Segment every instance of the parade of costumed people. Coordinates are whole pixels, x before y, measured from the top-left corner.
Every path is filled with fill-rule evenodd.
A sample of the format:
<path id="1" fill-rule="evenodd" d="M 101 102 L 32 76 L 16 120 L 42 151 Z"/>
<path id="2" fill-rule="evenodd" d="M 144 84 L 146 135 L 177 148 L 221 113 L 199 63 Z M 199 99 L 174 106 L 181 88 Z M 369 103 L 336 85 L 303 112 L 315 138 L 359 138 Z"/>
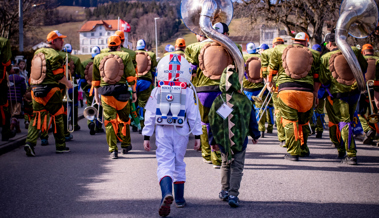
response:
<path id="1" fill-rule="evenodd" d="M 146 47 L 146 42 L 141 38 L 137 43 L 136 57 L 137 65 L 137 96 L 138 100 L 135 107 L 136 108 L 136 112 L 140 119 L 140 123 L 136 123 L 133 127 L 134 132 L 138 131 L 141 135 L 144 125 L 144 120 L 145 106 L 149 97 L 154 86 L 154 80 L 156 72 L 157 62 L 156 56 L 153 52 L 149 51 L 145 51 Z"/>
<path id="2" fill-rule="evenodd" d="M 330 1 L 326 5 L 319 1 L 304 1 L 296 5 L 264 0 L 260 2 L 223 0 L 122 1 L 110 0 L 105 4 L 99 1 L 63 1 L 58 4 L 36 0 L 12 5 L 13 1 L 2 4 L 4 19 L 0 21 L 0 106 L 0 163 L 2 191 L 2 216 L 7 217 L 153 217 L 283 217 L 376 217 L 379 211 L 377 181 L 379 177 L 379 18 L 378 0 L 356 0 Z M 11 11 L 20 18 L 8 22 Z M 347 192 L 340 187 L 349 187 Z"/>
<path id="3" fill-rule="evenodd" d="M 128 53 L 119 51 L 121 47 L 121 38 L 117 35 L 109 37 L 108 44 L 109 52 L 96 55 L 93 62 L 93 69 L 92 86 L 90 92 L 90 96 L 94 90 L 94 97 L 97 104 L 102 105 L 103 109 L 104 124 L 105 128 L 107 141 L 112 159 L 118 159 L 118 150 L 117 141 L 120 141 L 123 154 L 127 154 L 132 148 L 130 142 L 130 126 L 131 120 L 129 116 L 130 114 L 130 109 L 129 100 L 132 99 L 131 103 L 135 103 L 137 100 L 136 88 L 137 82 L 136 72 L 131 57 Z"/>
<path id="4" fill-rule="evenodd" d="M 94 93 L 90 94 L 92 84 L 93 72 L 93 66 L 94 58 L 100 53 L 101 49 L 97 46 L 92 48 L 91 54 L 91 58 L 84 61 L 82 63 L 84 70 L 84 78 L 81 78 L 80 81 L 81 87 L 84 92 L 86 99 L 86 103 L 87 107 L 83 113 L 87 120 L 87 124 L 90 131 L 90 135 L 95 135 L 96 133 L 100 133 L 104 132 L 102 124 L 102 109 L 101 105 L 95 104 Z"/>

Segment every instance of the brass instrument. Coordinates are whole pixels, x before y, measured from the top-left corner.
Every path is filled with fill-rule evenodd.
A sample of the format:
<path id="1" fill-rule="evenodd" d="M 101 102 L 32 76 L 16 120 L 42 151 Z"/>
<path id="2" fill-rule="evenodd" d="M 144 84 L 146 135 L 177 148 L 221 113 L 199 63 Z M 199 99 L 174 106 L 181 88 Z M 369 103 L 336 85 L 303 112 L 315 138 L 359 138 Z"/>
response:
<path id="1" fill-rule="evenodd" d="M 92 122 L 96 119 L 99 122 L 103 124 L 103 119 L 100 119 L 100 105 L 98 105 L 99 107 L 99 109 L 98 109 L 94 107 L 97 103 L 95 103 L 95 99 L 94 97 L 91 106 L 85 108 L 83 114 L 86 119 Z"/>
<path id="2" fill-rule="evenodd" d="M 72 103 L 71 109 L 72 123 L 71 128 L 70 125 L 71 118 L 69 115 L 70 113 L 67 114 L 67 121 L 66 119 L 67 125 L 67 131 L 71 133 L 73 133 L 75 130 L 74 131 L 75 113 L 74 107 L 75 91 L 75 85 L 74 83 L 75 77 L 71 75 L 70 71 L 69 73 L 68 58 L 68 54 L 66 51 L 66 58 L 65 62 L 66 70 L 66 78 L 73 84 L 72 97 L 70 100 L 69 91 L 66 87 L 66 93 L 63 99 L 63 102 L 66 102 L 67 112 L 69 108 L 69 103 Z"/>
<path id="3" fill-rule="evenodd" d="M 212 24 L 214 24 L 218 22 L 222 22 L 229 25 L 232 19 L 233 15 L 233 4 L 231 0 L 182 0 L 181 5 L 181 13 L 182 19 L 187 28 L 193 32 L 200 35 L 205 35 L 209 38 L 221 44 L 231 55 L 234 62 L 235 66 L 238 70 L 240 84 L 242 82 L 244 74 L 244 61 L 241 53 L 236 45 L 226 36 L 218 32 L 212 28 Z"/>
<path id="4" fill-rule="evenodd" d="M 337 22 L 336 29 L 335 39 L 338 47 L 341 51 L 343 55 L 346 59 L 357 81 L 359 90 L 363 93 L 366 89 L 365 84 L 365 80 L 359 63 L 353 51 L 347 42 L 347 38 L 348 34 L 356 38 L 365 38 L 371 34 L 375 29 L 377 25 L 378 21 L 378 9 L 376 4 L 374 0 L 343 0 L 341 5 L 340 12 L 340 16 Z"/>
<path id="5" fill-rule="evenodd" d="M 263 102 L 263 98 L 262 100 L 264 94 L 267 89 L 268 83 L 266 83 L 259 94 L 256 96 L 252 96 L 252 99 L 256 102 L 261 103 Z"/>
<path id="6" fill-rule="evenodd" d="M 366 84 L 368 93 L 370 108 L 370 115 L 368 117 L 368 122 L 372 124 L 375 124 L 379 122 L 379 115 L 378 113 L 374 113 L 374 108 L 372 102 L 373 101 L 371 97 L 370 88 L 370 87 L 374 85 L 374 80 L 368 80 Z"/>

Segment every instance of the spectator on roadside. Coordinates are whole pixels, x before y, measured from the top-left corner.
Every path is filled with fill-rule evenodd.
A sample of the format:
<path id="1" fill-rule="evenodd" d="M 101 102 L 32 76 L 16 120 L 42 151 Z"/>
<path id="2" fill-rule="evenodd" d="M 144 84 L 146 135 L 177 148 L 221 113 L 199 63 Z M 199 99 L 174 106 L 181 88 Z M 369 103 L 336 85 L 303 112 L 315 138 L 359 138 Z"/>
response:
<path id="1" fill-rule="evenodd" d="M 28 87 L 29 75 L 27 70 L 26 72 L 26 62 L 24 60 L 20 60 L 18 63 L 19 71 L 18 75 L 24 78 L 25 79 L 25 83 L 27 84 Z"/>
<path id="2" fill-rule="evenodd" d="M 9 80 L 9 84 L 8 101 L 10 102 L 11 110 L 12 121 L 11 122 L 11 129 L 15 128 L 18 133 L 22 131 L 20 131 L 19 123 L 16 117 L 22 116 L 23 112 L 21 110 L 21 106 L 23 98 L 24 95 L 26 91 L 26 88 L 25 79 L 17 74 L 19 74 L 19 68 L 17 67 L 13 67 L 11 71 L 8 73 L 10 74 L 8 80 Z"/>

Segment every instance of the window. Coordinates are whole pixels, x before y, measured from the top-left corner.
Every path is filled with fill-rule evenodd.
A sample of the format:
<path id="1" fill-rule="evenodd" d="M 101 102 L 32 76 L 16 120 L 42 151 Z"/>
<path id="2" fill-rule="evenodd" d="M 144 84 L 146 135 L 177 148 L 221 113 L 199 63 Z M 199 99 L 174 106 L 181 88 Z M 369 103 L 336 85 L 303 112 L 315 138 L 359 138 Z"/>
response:
<path id="1" fill-rule="evenodd" d="M 265 40 L 269 40 L 273 39 L 273 32 L 265 32 L 264 34 L 264 38 Z"/>
<path id="2" fill-rule="evenodd" d="M 87 35 L 87 33 L 83 33 L 83 36 L 86 37 Z"/>
<path id="3" fill-rule="evenodd" d="M 102 26 L 99 26 L 99 29 L 102 30 Z"/>
<path id="4" fill-rule="evenodd" d="M 82 41 L 82 45 L 88 45 L 88 39 L 83 39 Z"/>
<path id="5" fill-rule="evenodd" d="M 94 36 L 96 34 L 92 33 L 91 32 L 91 36 Z"/>
<path id="6" fill-rule="evenodd" d="M 88 53 L 88 48 L 87 47 L 83 47 L 82 50 L 83 55 L 84 54 Z"/>
<path id="7" fill-rule="evenodd" d="M 99 36 L 102 36 L 102 33 L 100 31 Z"/>
<path id="8" fill-rule="evenodd" d="M 107 36 L 110 36 L 112 34 L 109 32 L 107 32 Z"/>
<path id="9" fill-rule="evenodd" d="M 104 44 L 104 39 L 99 39 L 99 43 L 97 44 L 102 45 Z"/>
<path id="10" fill-rule="evenodd" d="M 96 45 L 96 39 L 91 39 L 90 41 L 90 45 Z"/>

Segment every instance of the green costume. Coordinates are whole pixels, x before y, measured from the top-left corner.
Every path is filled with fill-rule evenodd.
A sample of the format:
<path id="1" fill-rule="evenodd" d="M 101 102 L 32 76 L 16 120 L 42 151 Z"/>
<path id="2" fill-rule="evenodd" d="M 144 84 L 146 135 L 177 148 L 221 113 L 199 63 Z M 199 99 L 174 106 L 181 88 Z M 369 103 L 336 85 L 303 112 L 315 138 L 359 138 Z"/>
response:
<path id="1" fill-rule="evenodd" d="M 284 52 L 288 45 L 277 45 L 271 55 L 269 66 L 271 75 L 277 74 L 278 78 L 276 83 L 278 87 L 278 101 L 281 112 L 282 125 L 284 125 L 287 150 L 288 153 L 293 156 L 309 156 L 309 150 L 307 145 L 307 141 L 310 131 L 308 123 L 312 116 L 313 110 L 313 104 L 314 98 L 313 91 L 314 81 L 317 81 L 319 70 L 320 61 L 318 52 L 314 50 L 310 49 L 309 50 L 313 59 L 311 70 L 299 79 L 295 79 L 287 75 L 283 66 L 283 62 L 282 57 Z M 295 44 L 296 49 L 301 49 L 303 46 L 299 44 Z M 308 62 L 310 62 L 310 57 L 306 57 L 304 57 L 304 61 L 308 58 Z"/>
<path id="2" fill-rule="evenodd" d="M 359 119 L 361 123 L 363 129 L 366 134 L 369 130 L 377 131 L 375 125 L 368 123 L 367 119 L 366 112 L 368 112 L 368 116 L 370 114 L 368 93 L 367 95 L 366 93 L 361 95 L 361 98 L 359 104 Z M 374 59 L 376 60 L 375 65 L 376 65 L 374 81 L 378 81 L 379 77 L 379 56 L 367 55 L 365 56 L 364 56 L 366 60 L 370 59 Z M 375 89 L 372 87 L 370 88 L 371 92 L 371 97 L 374 98 L 374 92 L 371 90 Z M 374 103 L 373 104 L 374 110 L 376 110 L 376 107 Z M 366 75 L 366 81 L 368 80 L 367 76 L 367 72 Z"/>
<path id="3" fill-rule="evenodd" d="M 56 149 L 61 150 L 65 148 L 64 123 L 63 117 L 64 111 L 62 103 L 62 93 L 59 87 L 59 82 L 65 76 L 63 68 L 64 60 L 57 51 L 52 48 L 42 48 L 35 51 L 35 56 L 38 54 L 43 53 L 46 61 L 46 78 L 39 84 L 33 84 L 33 80 L 31 80 L 31 86 L 35 85 L 38 86 L 52 85 L 53 87 L 47 95 L 46 97 L 35 97 L 32 94 L 33 100 L 33 113 L 28 130 L 28 134 L 25 142 L 32 147 L 36 146 L 37 139 L 40 131 L 47 131 L 49 126 L 47 114 L 50 114 L 50 122 L 53 126 Z"/>
<path id="4" fill-rule="evenodd" d="M 10 116 L 9 106 L 7 98 L 8 94 L 8 87 L 7 83 L 8 77 L 7 79 L 6 71 L 10 71 L 11 69 L 11 60 L 10 60 L 12 56 L 10 43 L 9 43 L 8 39 L 6 39 L 2 37 L 0 37 L 0 60 L 2 64 L 0 67 L 0 92 L 2 93 L 0 96 L 0 124 L 2 127 L 2 140 L 4 141 L 8 140 L 8 139 L 11 134 L 10 126 L 10 122 L 11 114 Z"/>
<path id="5" fill-rule="evenodd" d="M 72 56 L 69 52 L 68 57 L 69 74 L 71 70 L 72 65 L 74 69 L 73 78 L 75 78 L 73 82 L 74 82 L 74 86 L 78 84 L 76 79 L 80 79 L 84 74 L 84 70 L 79 58 L 75 56 Z M 72 121 L 74 121 L 73 128 L 77 129 L 81 127 L 78 127 L 78 91 L 79 87 L 75 87 L 77 88 L 74 88 L 74 104 L 73 111 L 70 113 L 74 113 L 75 116 L 74 119 L 71 119 L 71 124 L 72 126 Z M 64 113 L 65 127 L 65 137 L 69 137 L 70 136 L 70 132 L 68 132 L 67 122 L 66 122 L 68 118 L 68 112 L 69 114 L 71 109 L 72 111 L 72 107 L 70 105 L 70 110 L 67 110 L 67 105 L 64 101 L 65 115 Z M 64 63 L 65 65 L 66 54 L 67 53 L 63 51 L 59 51 L 60 56 L 64 59 Z M 69 97 L 71 100 L 72 96 L 72 90 L 69 90 Z M 63 93 L 64 96 L 67 93 Z"/>
<path id="6" fill-rule="evenodd" d="M 277 129 L 278 135 L 278 140 L 281 142 L 285 141 L 285 133 L 284 128 L 281 123 L 281 111 L 279 107 L 278 95 L 277 90 L 277 86 L 278 85 L 274 84 L 274 89 L 272 93 L 272 99 L 274 107 L 274 111 Z M 267 78 L 268 74 L 269 74 L 268 69 L 269 64 L 271 55 L 274 50 L 274 47 L 270 49 L 264 50 L 261 54 L 261 60 L 262 76 L 263 78 Z M 276 75 L 273 79 L 273 81 L 276 81 L 277 77 Z"/>
<path id="7" fill-rule="evenodd" d="M 94 58 L 91 58 L 86 60 L 82 63 L 83 69 L 84 69 L 83 74 L 81 77 L 81 87 L 86 97 L 86 103 L 87 107 L 93 106 L 92 105 L 94 99 L 94 95 L 90 96 L 90 94 L 91 84 L 88 84 L 86 79 L 85 78 L 85 70 L 88 64 L 93 63 Z M 103 131 L 102 124 L 95 121 L 96 125 L 95 130 L 96 132 Z M 92 122 L 89 120 L 87 120 L 87 126 Z M 98 108 L 98 105 L 96 103 L 95 108 L 99 109 Z M 103 114 L 101 112 L 100 110 L 99 114 Z M 91 73 L 92 75 L 92 71 L 87 73 Z"/>
<path id="8" fill-rule="evenodd" d="M 331 140 L 338 150 L 339 154 L 347 153 L 348 157 L 355 157 L 357 152 L 355 142 L 352 134 L 349 134 L 351 123 L 352 123 L 357 104 L 358 99 L 360 95 L 356 81 L 351 85 L 340 84 L 332 75 L 329 62 L 333 54 L 339 53 L 341 51 L 337 49 L 325 54 L 321 58 L 321 66 L 319 80 L 325 87 L 329 87 L 329 91 L 333 97 L 327 96 L 326 108 L 329 119 L 329 131 Z M 366 72 L 367 66 L 367 61 L 356 47 L 352 47 L 353 50 L 360 64 L 362 72 Z"/>
<path id="9" fill-rule="evenodd" d="M 209 123 L 208 115 L 212 104 L 214 100 L 220 92 L 219 88 L 220 80 L 213 80 L 208 77 L 204 75 L 199 66 L 199 55 L 203 47 L 208 44 L 215 42 L 211 40 L 205 40 L 205 41 L 192 44 L 186 47 L 185 54 L 186 60 L 197 67 L 196 71 L 196 76 L 192 80 L 192 84 L 196 87 L 199 99 L 199 108 L 201 117 L 203 134 L 201 136 L 201 141 L 202 157 L 207 161 L 212 161 L 213 165 L 220 166 L 221 164 L 221 154 L 219 151 L 215 151 L 211 150 L 208 139 L 208 135 Z M 237 45 L 240 50 L 242 55 L 242 49 L 240 45 Z"/>
<path id="10" fill-rule="evenodd" d="M 125 48 L 121 46 L 120 50 L 122 51 L 120 52 L 125 52 L 129 54 L 130 58 L 131 59 L 135 69 L 137 66 L 136 58 L 136 54 L 135 51 L 131 50 L 132 49 Z M 106 49 L 102 49 L 101 52 L 102 53 L 106 53 L 110 52 L 110 49 L 108 48 L 104 48 Z"/>
<path id="11" fill-rule="evenodd" d="M 238 73 L 232 67 L 224 70 L 221 78 L 220 85 L 221 94 L 215 99 L 209 112 L 210 130 L 211 128 L 210 134 L 213 135 L 212 145 L 217 144 L 221 150 L 222 156 L 221 180 L 222 186 L 222 190 L 228 191 L 230 195 L 237 196 L 242 178 L 244 165 L 246 147 L 248 143 L 248 139 L 247 136 L 250 135 L 255 141 L 260 137 L 260 133 L 257 128 L 257 123 L 255 117 L 255 111 L 252 107 L 252 103 L 244 94 L 240 93 L 241 85 L 239 82 Z M 234 110 L 224 119 L 216 112 L 225 104 Z"/>
<path id="12" fill-rule="evenodd" d="M 109 152 L 118 151 L 117 144 L 117 137 L 121 142 L 121 147 L 126 148 L 131 145 L 130 136 L 130 121 L 129 117 L 130 113 L 130 107 L 127 102 L 122 102 L 117 100 L 112 96 L 103 96 L 102 94 L 101 99 L 103 110 L 104 122 L 106 130 L 107 142 L 109 146 Z M 131 58 L 128 53 L 124 52 L 117 52 L 102 53 L 96 56 L 93 62 L 93 76 L 92 87 L 97 88 L 111 85 L 106 83 L 100 75 L 100 62 L 107 56 L 111 54 L 117 55 L 122 59 L 124 66 L 124 72 L 119 81 L 113 85 L 123 85 L 128 82 L 130 86 L 135 86 L 136 74 L 135 69 Z"/>
<path id="13" fill-rule="evenodd" d="M 139 117 L 144 117 L 145 112 L 144 108 L 149 98 L 154 85 L 153 76 L 154 73 L 155 75 L 155 67 L 156 69 L 158 63 L 157 62 L 155 53 L 151 52 L 147 52 L 143 50 L 138 50 L 135 52 L 143 52 L 148 54 L 150 58 L 151 62 L 151 67 L 149 72 L 144 75 L 142 75 L 138 74 L 137 79 L 138 79 L 137 84 L 137 99 L 138 99 L 136 103 L 137 113 L 141 116 Z M 142 118 L 140 122 L 141 128 L 145 127 L 144 126 L 144 121 Z"/>
<path id="14" fill-rule="evenodd" d="M 255 83 L 251 82 L 246 79 L 247 74 L 243 79 L 243 89 L 245 93 L 252 102 L 253 100 L 253 106 L 255 106 L 255 110 L 260 109 L 258 108 L 262 108 L 259 115 L 259 117 L 262 117 L 258 125 L 259 127 L 259 131 L 264 132 L 265 130 L 265 124 L 267 119 L 268 124 L 267 128 L 268 132 L 272 132 L 273 128 L 273 126 L 270 114 L 269 108 L 268 107 L 266 111 L 263 116 L 262 113 L 264 109 L 262 107 L 262 103 L 256 102 L 250 97 L 250 93 L 253 96 L 257 96 L 260 92 L 264 86 L 264 81 L 263 81 L 259 83 Z M 249 58 L 254 57 L 260 58 L 260 54 L 244 54 L 243 56 L 245 64 Z M 266 91 L 267 94 L 264 94 L 262 98 L 263 100 L 267 97 L 268 92 Z M 272 108 L 273 104 L 271 100 L 268 106 Z"/>

